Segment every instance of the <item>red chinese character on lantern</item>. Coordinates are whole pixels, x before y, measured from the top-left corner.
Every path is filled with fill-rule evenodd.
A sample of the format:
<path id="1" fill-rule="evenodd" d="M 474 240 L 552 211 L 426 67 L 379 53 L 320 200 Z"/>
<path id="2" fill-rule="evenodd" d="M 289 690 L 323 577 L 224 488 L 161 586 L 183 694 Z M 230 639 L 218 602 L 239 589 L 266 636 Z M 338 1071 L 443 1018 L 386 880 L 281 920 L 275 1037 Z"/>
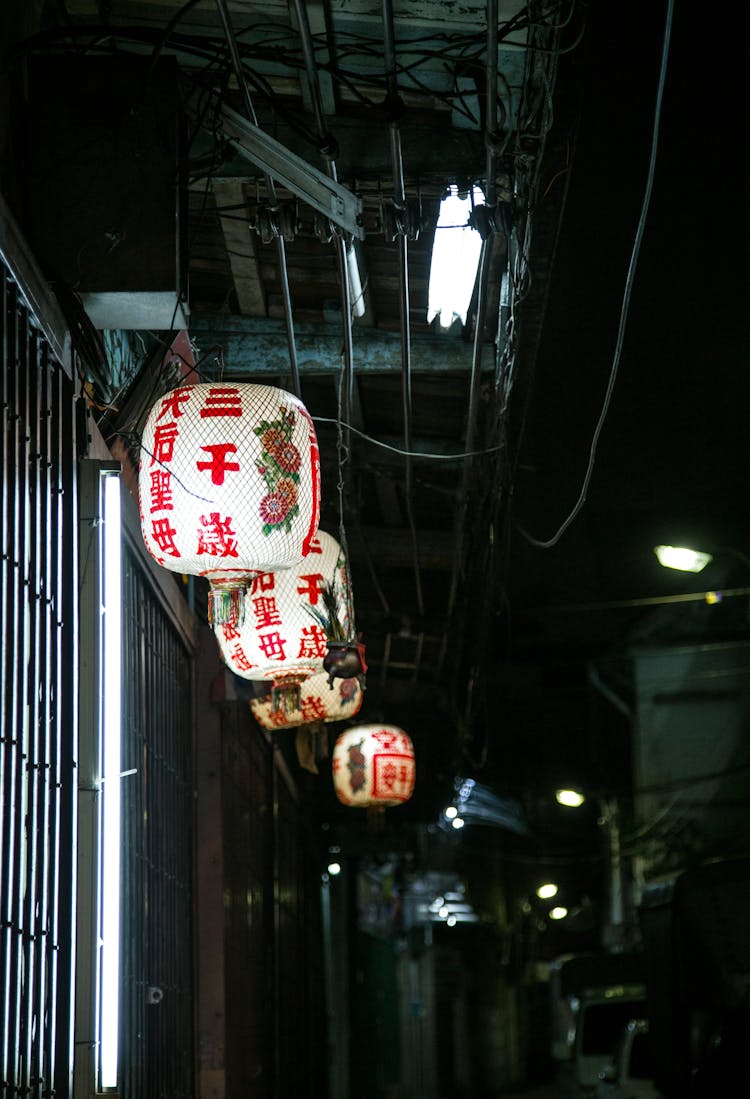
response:
<path id="1" fill-rule="evenodd" d="M 220 628 L 223 636 L 226 641 L 237 639 L 242 635 L 237 625 L 228 623 L 223 623 Z"/>
<path id="2" fill-rule="evenodd" d="M 171 556 L 177 557 L 181 556 L 180 552 L 175 543 L 173 536 L 177 533 L 175 528 L 171 527 L 168 519 L 159 519 L 152 522 L 152 536 L 154 541 L 163 552 Z"/>
<path id="3" fill-rule="evenodd" d="M 198 530 L 198 541 L 197 554 L 205 553 L 223 557 L 238 557 L 236 534 L 231 528 L 232 517 L 221 518 L 217 511 L 207 516 L 200 516 L 200 522 L 205 530 Z"/>
<path id="4" fill-rule="evenodd" d="M 157 420 L 161 419 L 169 413 L 171 413 L 175 419 L 179 418 L 182 414 L 181 404 L 189 400 L 191 395 L 190 389 L 182 387 L 174 390 L 165 397 L 161 404 Z"/>
<path id="5" fill-rule="evenodd" d="M 274 625 L 281 625 L 282 621 L 274 597 L 259 597 L 252 599 L 253 612 L 255 616 L 255 627 L 258 629 Z"/>
<path id="6" fill-rule="evenodd" d="M 269 659 L 285 659 L 285 653 L 284 646 L 286 642 L 277 631 L 266 635 L 259 635 L 258 640 L 259 645 L 265 657 Z"/>
<path id="7" fill-rule="evenodd" d="M 216 417 L 240 417 L 242 413 L 242 404 L 239 390 L 235 387 L 221 387 L 211 387 L 206 397 L 204 406 L 200 411 L 201 418 Z"/>
<path id="8" fill-rule="evenodd" d="M 163 510 L 173 510 L 173 503 L 171 485 L 172 473 L 167 471 L 158 470 L 150 473 L 151 489 L 151 512 Z"/>
<path id="9" fill-rule="evenodd" d="M 279 710 L 272 710 L 269 716 L 270 723 L 280 727 L 285 725 L 289 719 L 287 714 L 283 711 Z"/>
<path id="10" fill-rule="evenodd" d="M 251 595 L 255 595 L 259 592 L 274 591 L 275 583 L 275 578 L 273 572 L 261 572 L 254 575 L 252 581 L 250 592 Z"/>
<path id="11" fill-rule="evenodd" d="M 392 789 L 395 783 L 397 776 L 397 771 L 395 765 L 391 762 L 387 762 L 382 768 L 380 775 L 382 783 L 386 788 Z"/>
<path id="12" fill-rule="evenodd" d="M 327 715 L 326 708 L 321 698 L 316 696 L 301 700 L 301 711 L 306 722 L 312 722 L 325 719 Z"/>
<path id="13" fill-rule="evenodd" d="M 305 596 L 310 605 L 314 606 L 318 604 L 324 580 L 323 575 L 319 573 L 317 574 L 301 574 L 298 580 L 306 582 L 301 586 L 297 586 L 297 593 L 301 596 Z"/>
<path id="14" fill-rule="evenodd" d="M 251 662 L 240 645 L 239 644 L 229 651 L 235 667 L 244 671 L 249 671 L 253 666 Z"/>
<path id="15" fill-rule="evenodd" d="M 178 434 L 178 429 L 176 423 L 168 423 L 170 424 L 156 426 L 154 432 L 154 451 L 151 457 L 151 465 L 169 462 L 173 459 L 174 444 Z"/>
<path id="16" fill-rule="evenodd" d="M 322 554 L 323 551 L 318 538 L 316 537 L 311 540 L 309 552 L 311 554 Z"/>
<path id="17" fill-rule="evenodd" d="M 302 627 L 298 657 L 319 658 L 323 658 L 326 653 L 326 635 L 322 628 L 316 625 Z"/>
<path id="18" fill-rule="evenodd" d="M 200 448 L 211 455 L 211 461 L 196 462 L 198 471 L 210 470 L 212 483 L 216 485 L 223 485 L 226 472 L 233 471 L 239 471 L 240 467 L 239 463 L 227 461 L 227 454 L 237 453 L 237 446 L 230 443 L 225 444 L 214 444 L 204 445 Z"/>
<path id="19" fill-rule="evenodd" d="M 382 729 L 373 735 L 373 739 L 378 745 L 387 750 L 395 748 L 399 738 L 397 734 Z"/>

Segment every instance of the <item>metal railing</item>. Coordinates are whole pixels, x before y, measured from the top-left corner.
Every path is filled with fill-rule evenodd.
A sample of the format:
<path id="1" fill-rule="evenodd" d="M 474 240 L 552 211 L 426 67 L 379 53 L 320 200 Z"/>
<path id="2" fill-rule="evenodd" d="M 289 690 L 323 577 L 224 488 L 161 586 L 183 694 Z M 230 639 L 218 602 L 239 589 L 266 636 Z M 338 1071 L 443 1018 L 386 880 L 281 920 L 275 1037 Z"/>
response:
<path id="1" fill-rule="evenodd" d="M 137 553 L 126 541 L 123 558 L 123 676 L 122 779 L 121 1044 L 121 1097 L 168 1096 L 173 1099 L 194 1094 L 193 928 L 192 924 L 194 825 L 193 667 L 191 655 L 163 608 Z"/>
<path id="2" fill-rule="evenodd" d="M 4 1097 L 69 1095 L 72 1070 L 71 1022 L 75 807 L 76 683 L 76 526 L 74 385 L 64 364 L 63 335 L 56 314 L 40 318 L 31 307 L 34 301 L 46 310 L 47 294 L 17 236 L 4 206 L 0 206 L 0 354 L 2 358 L 2 495 L 0 502 L 2 557 L 0 564 L 0 781 L 0 1091 Z"/>

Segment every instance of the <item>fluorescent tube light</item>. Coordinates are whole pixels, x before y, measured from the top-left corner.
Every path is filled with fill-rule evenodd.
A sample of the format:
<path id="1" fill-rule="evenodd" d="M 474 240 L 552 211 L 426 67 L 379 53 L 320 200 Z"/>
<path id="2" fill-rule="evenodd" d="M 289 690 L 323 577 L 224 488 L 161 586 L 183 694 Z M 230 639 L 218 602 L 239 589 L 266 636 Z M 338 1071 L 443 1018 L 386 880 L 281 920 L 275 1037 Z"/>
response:
<path id="1" fill-rule="evenodd" d="M 357 254 L 353 243 L 346 247 L 347 270 L 352 314 L 356 317 L 363 317 L 366 311 L 365 300 Z"/>
<path id="2" fill-rule="evenodd" d="M 121 702 L 121 603 L 122 599 L 120 481 L 119 474 L 108 473 L 103 476 L 102 597 L 101 660 L 102 700 L 100 710 L 100 735 L 102 775 L 101 786 L 100 847 L 101 864 L 100 885 L 100 938 L 101 948 L 99 973 L 100 1033 L 99 1086 L 101 1090 L 116 1088 L 118 1079 L 118 1051 L 120 972 L 119 942 L 120 934 L 120 852 Z"/>
<path id="3" fill-rule="evenodd" d="M 482 243 L 480 233 L 467 224 L 474 204 L 484 197 L 478 187 L 473 188 L 474 203 L 469 196 L 460 197 L 456 186 L 452 185 L 441 203 L 433 244 L 428 295 L 428 324 L 437 316 L 440 328 L 449 329 L 457 317 L 464 325 L 475 284 Z"/>

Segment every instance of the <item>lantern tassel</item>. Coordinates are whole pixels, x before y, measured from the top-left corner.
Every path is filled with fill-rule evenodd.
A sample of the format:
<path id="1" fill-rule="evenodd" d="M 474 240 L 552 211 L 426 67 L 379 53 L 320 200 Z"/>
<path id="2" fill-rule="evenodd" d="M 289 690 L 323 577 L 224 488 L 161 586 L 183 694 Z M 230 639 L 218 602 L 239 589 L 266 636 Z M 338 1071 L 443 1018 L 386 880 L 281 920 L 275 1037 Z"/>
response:
<path id="1" fill-rule="evenodd" d="M 208 602 L 208 616 L 209 624 L 214 628 L 226 625 L 240 627 L 244 619 L 244 598 L 245 590 L 244 586 L 229 586 L 215 584 L 210 587 Z"/>
<path id="2" fill-rule="evenodd" d="M 301 680 L 294 676 L 286 676 L 274 682 L 271 693 L 272 707 L 274 711 L 282 713 L 288 717 L 301 709 Z"/>

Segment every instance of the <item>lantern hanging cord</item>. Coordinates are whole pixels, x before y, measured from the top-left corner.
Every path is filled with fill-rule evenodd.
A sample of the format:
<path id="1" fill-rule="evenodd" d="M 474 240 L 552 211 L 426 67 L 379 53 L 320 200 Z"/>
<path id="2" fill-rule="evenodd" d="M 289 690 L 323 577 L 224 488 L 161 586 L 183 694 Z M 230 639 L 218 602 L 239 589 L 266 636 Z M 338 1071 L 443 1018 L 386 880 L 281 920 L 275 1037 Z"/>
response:
<path id="1" fill-rule="evenodd" d="M 178 476 L 171 467 L 168 466 L 140 442 L 140 449 L 147 454 L 151 459 L 151 465 L 155 464 L 163 467 L 169 471 L 173 480 L 177 482 L 186 493 L 195 499 L 211 504 L 215 504 L 216 500 L 210 497 L 206 497 L 191 490 Z M 119 436 L 131 443 L 134 441 L 134 434 L 129 432 L 121 431 L 114 431 L 108 438 Z"/>
<path id="2" fill-rule="evenodd" d="M 588 463 L 579 495 L 572 509 L 553 536 L 546 540 L 538 540 L 517 524 L 518 531 L 531 545 L 545 549 L 553 548 L 579 514 L 585 502 L 594 467 L 598 442 L 609 408 L 619 368 L 636 267 L 650 202 L 654 180 L 662 102 L 670 44 L 674 0 L 668 0 L 663 45 L 656 97 L 649 164 L 646 185 L 627 273 L 618 327 L 615 350 L 606 392 L 598 420 L 595 427 L 590 447 Z"/>

